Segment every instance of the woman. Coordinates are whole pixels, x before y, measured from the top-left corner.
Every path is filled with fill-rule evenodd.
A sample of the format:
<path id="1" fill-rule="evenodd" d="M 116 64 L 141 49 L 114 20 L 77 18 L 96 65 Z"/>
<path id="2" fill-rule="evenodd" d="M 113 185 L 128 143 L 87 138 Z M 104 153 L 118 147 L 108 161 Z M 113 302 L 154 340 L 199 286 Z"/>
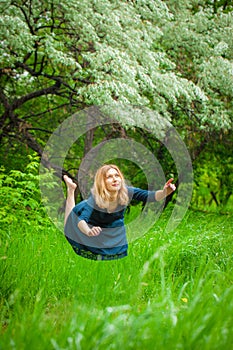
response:
<path id="1" fill-rule="evenodd" d="M 177 188 L 172 183 L 173 179 L 168 180 L 162 190 L 154 191 L 148 191 L 133 187 L 127 187 L 125 183 L 123 175 L 116 165 L 111 164 L 109 165 L 104 165 L 97 170 L 94 181 L 94 185 L 89 198 L 75 205 L 74 193 L 77 185 L 66 175 L 63 177 L 67 187 L 67 195 L 65 215 L 65 235 L 74 250 L 79 255 L 94 260 L 110 260 L 122 258 L 126 256 L 128 247 L 124 222 L 124 214 L 127 206 L 132 199 L 144 202 L 152 202 L 161 200 L 173 192 Z"/>

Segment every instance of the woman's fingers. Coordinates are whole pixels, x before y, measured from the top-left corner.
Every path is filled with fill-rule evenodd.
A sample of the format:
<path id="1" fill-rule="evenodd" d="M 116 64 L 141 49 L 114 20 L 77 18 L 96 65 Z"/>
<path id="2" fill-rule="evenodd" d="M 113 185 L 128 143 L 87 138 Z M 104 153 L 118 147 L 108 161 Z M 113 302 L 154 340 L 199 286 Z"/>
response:
<path id="1" fill-rule="evenodd" d="M 101 227 L 92 227 L 92 229 L 90 230 L 88 235 L 91 236 L 98 236 L 102 230 Z"/>
<path id="2" fill-rule="evenodd" d="M 173 185 L 172 181 L 175 179 L 171 178 L 166 182 L 166 183 L 164 187 L 164 189 L 166 189 L 170 191 L 168 192 L 172 192 L 176 190 L 176 187 L 174 183 Z"/>
<path id="3" fill-rule="evenodd" d="M 169 186 L 172 190 L 173 191 L 177 190 L 176 189 L 176 188 L 175 184 L 169 184 Z"/>
<path id="4" fill-rule="evenodd" d="M 165 187 L 166 186 L 170 186 L 168 185 L 172 183 L 174 179 L 172 178 L 170 178 L 166 183 Z"/>

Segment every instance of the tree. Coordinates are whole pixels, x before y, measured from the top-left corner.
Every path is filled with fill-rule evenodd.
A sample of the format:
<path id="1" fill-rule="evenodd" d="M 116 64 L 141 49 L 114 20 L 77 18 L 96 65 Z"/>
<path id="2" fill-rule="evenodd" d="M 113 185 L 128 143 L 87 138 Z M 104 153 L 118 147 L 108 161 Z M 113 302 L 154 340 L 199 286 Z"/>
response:
<path id="1" fill-rule="evenodd" d="M 195 0 L 138 0 L 134 1 L 106 0 L 91 1 L 65 0 L 61 3 L 57 0 L 2 0 L 0 6 L 2 15 L 0 19 L 1 40 L 0 57 L 0 78 L 1 122 L 0 141 L 2 149 L 8 153 L 11 146 L 17 150 L 21 142 L 41 156 L 48 137 L 59 124 L 71 114 L 88 106 L 115 103 L 134 104 L 148 107 L 156 113 L 152 117 L 160 116 L 171 121 L 187 144 L 193 160 L 198 160 L 199 155 L 204 151 L 208 143 L 215 145 L 221 139 L 227 141 L 221 145 L 225 150 L 229 150 L 229 137 L 232 126 L 232 28 L 231 1 L 200 2 Z M 142 138 L 141 130 L 122 131 L 128 121 L 119 126 L 122 134 L 129 134 L 136 138 L 143 139 L 158 155 L 163 153 L 153 135 L 147 134 Z M 108 138 L 111 133 L 103 135 L 98 131 L 91 130 L 79 151 L 80 159 L 92 146 L 95 135 Z"/>
<path id="2" fill-rule="evenodd" d="M 167 24 L 164 33 L 162 45 L 170 59 L 176 63 L 176 70 L 184 77 L 194 82 L 205 92 L 208 99 L 204 107 L 197 103 L 191 108 L 178 105 L 173 110 L 173 124 L 183 133 L 191 154 L 196 177 L 196 196 L 201 193 L 200 188 L 205 188 L 203 196 L 208 201 L 214 201 L 217 206 L 224 206 L 232 194 L 232 181 L 228 175 L 231 171 L 232 157 L 231 151 L 232 147 L 232 115 L 233 81 L 232 77 L 233 67 L 233 61 L 232 30 L 233 26 L 232 9 L 232 1 L 216 1 L 212 2 L 198 1 L 172 1 L 166 1 L 174 16 L 174 21 Z"/>
<path id="3" fill-rule="evenodd" d="M 0 142 L 13 138 L 25 143 L 41 156 L 43 143 L 41 133 L 50 133 L 58 123 L 75 110 L 94 104 L 111 103 L 115 101 L 149 106 L 169 119 L 169 105 L 174 105 L 182 97 L 186 103 L 196 100 L 202 101 L 205 99 L 202 91 L 192 83 L 174 73 L 174 65 L 163 50 L 156 49 L 156 42 L 160 41 L 163 34 L 161 28 L 165 23 L 171 20 L 172 16 L 164 2 L 160 1 L 140 1 L 136 2 L 120 1 L 62 1 L 15 0 L 1 2 L 2 17 L 0 23 L 2 36 L 1 57 L 1 129 Z"/>

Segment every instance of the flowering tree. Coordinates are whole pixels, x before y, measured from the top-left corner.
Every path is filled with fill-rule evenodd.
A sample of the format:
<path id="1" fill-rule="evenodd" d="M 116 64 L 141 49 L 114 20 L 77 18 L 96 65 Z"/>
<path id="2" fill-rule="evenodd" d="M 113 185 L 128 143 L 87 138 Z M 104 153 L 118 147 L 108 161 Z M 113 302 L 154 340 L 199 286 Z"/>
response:
<path id="1" fill-rule="evenodd" d="M 74 112 L 90 105 L 110 104 L 115 102 L 145 106 L 156 112 L 151 119 L 158 115 L 170 121 L 178 129 L 188 145 L 193 160 L 198 159 L 200 154 L 209 142 L 220 138 L 227 139 L 232 127 L 233 63 L 232 29 L 233 25 L 231 1 L 221 1 L 169 0 L 165 1 L 157 0 L 97 0 L 65 0 L 61 2 L 57 0 L 2 0 L 0 6 L 1 13 L 0 22 L 1 41 L 0 52 L 0 99 L 1 103 L 0 138 L 1 146 L 8 151 L 10 145 L 14 148 L 16 144 L 23 143 L 41 155 L 48 136 L 58 124 Z M 90 149 L 94 132 L 88 134 L 85 150 Z M 230 149 L 227 143 L 222 147 Z"/>
<path id="2" fill-rule="evenodd" d="M 176 105 L 179 99 L 188 104 L 195 100 L 201 103 L 206 99 L 204 92 L 190 80 L 184 78 L 175 72 L 175 65 L 159 44 L 162 40 L 164 27 L 173 20 L 173 16 L 164 2 L 160 1 L 72 1 L 53 1 L 22 0 L 8 1 L 1 1 L 1 16 L 0 23 L 2 36 L 1 45 L 1 100 L 2 104 L 1 131 L 1 139 L 10 135 L 22 140 L 39 153 L 42 153 L 35 130 L 51 132 L 55 125 L 73 111 L 94 104 L 107 104 L 116 101 L 148 106 L 167 118 L 171 118 L 170 105 Z"/>

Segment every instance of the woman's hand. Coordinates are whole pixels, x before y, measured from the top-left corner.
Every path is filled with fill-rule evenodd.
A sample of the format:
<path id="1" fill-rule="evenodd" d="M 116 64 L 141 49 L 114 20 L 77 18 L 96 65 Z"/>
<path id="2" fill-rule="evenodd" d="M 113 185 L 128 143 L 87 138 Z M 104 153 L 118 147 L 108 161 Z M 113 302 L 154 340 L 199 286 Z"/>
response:
<path id="1" fill-rule="evenodd" d="M 93 236 L 98 236 L 101 232 L 102 231 L 101 227 L 97 227 L 95 226 L 93 227 L 89 230 L 89 231 L 87 235 L 90 237 Z"/>
<path id="2" fill-rule="evenodd" d="M 164 193 L 165 191 L 165 196 L 168 196 L 169 195 L 176 190 L 176 188 L 175 184 L 171 183 L 175 180 L 172 178 L 170 178 L 166 183 L 163 189 Z"/>
<path id="3" fill-rule="evenodd" d="M 101 233 L 102 229 L 101 227 L 95 226 L 94 225 L 91 229 L 85 220 L 80 220 L 78 224 L 78 226 L 79 230 L 87 236 L 91 237 L 96 236 L 97 236 Z"/>
<path id="4" fill-rule="evenodd" d="M 160 190 L 156 191 L 155 195 L 155 199 L 158 201 L 162 200 L 176 190 L 176 188 L 175 184 L 172 183 L 174 179 L 172 178 L 170 178 L 166 183 L 163 188 L 163 190 Z"/>

